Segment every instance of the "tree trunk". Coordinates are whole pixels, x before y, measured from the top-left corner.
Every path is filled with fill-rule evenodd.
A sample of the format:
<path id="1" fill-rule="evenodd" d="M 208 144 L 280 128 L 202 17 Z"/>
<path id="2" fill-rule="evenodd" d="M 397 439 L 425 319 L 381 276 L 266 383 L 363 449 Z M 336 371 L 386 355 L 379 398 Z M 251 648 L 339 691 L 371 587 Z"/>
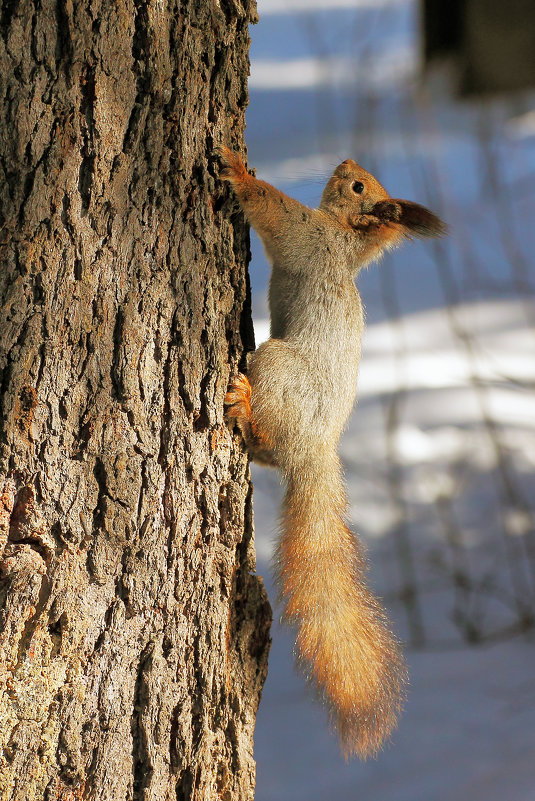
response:
<path id="1" fill-rule="evenodd" d="M 260 578 L 254 577 L 250 476 L 241 444 L 223 422 L 223 399 L 230 371 L 235 370 L 252 336 L 245 273 L 249 246 L 243 217 L 235 214 L 212 157 L 214 143 L 229 142 L 240 150 L 244 125 L 251 0 L 40 0 L 4 0 L 0 25 L 0 149 L 1 297 L 0 370 L 2 413 L 0 439 L 1 636 L 0 798 L 21 801 L 251 799 L 254 785 L 253 726 L 266 669 L 270 612 Z"/>

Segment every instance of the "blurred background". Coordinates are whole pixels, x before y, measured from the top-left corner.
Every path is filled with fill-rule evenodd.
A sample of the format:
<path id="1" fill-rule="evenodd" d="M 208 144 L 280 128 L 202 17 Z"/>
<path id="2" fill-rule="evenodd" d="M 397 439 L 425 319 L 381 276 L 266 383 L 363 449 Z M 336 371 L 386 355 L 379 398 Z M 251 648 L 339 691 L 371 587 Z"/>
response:
<path id="1" fill-rule="evenodd" d="M 392 195 L 422 202 L 450 224 L 450 236 L 444 240 L 408 244 L 359 276 L 358 285 L 368 313 L 357 407 L 340 445 L 350 501 L 350 525 L 365 540 L 371 563 L 370 580 L 387 605 L 407 651 L 412 680 L 406 709 L 390 746 L 374 761 L 344 763 L 323 711 L 307 692 L 304 680 L 293 671 L 292 634 L 274 622 L 272 654 L 256 730 L 257 801 L 379 800 L 390 801 L 533 801 L 535 795 L 535 3 L 527 0 L 258 0 L 260 23 L 252 28 L 251 71 L 247 134 L 249 161 L 259 175 L 308 205 L 317 206 L 325 182 L 337 164 L 350 156 L 376 175 Z M 264 575 L 277 620 L 279 611 L 269 569 L 282 490 L 276 472 L 253 467 L 258 572 Z M 270 271 L 258 239 L 253 234 L 252 289 L 257 344 L 268 337 L 267 287 Z"/>

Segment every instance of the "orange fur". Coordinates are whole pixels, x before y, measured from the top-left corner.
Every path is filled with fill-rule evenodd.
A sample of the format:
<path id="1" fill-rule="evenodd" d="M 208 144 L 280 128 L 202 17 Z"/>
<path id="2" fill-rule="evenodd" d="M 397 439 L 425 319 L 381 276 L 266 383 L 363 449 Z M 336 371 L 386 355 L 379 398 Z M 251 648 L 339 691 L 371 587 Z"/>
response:
<path id="1" fill-rule="evenodd" d="M 321 458 L 320 464 L 309 463 L 306 474 L 300 471 L 289 478 L 283 513 L 283 532 L 277 555 L 278 571 L 281 594 L 285 601 L 285 618 L 299 628 L 296 643 L 298 661 L 319 693 L 326 701 L 346 758 L 355 753 L 362 758 L 376 753 L 395 727 L 402 704 L 406 670 L 397 641 L 389 629 L 383 610 L 365 584 L 366 564 L 360 546 L 342 520 L 345 502 L 337 458 L 333 455 Z"/>

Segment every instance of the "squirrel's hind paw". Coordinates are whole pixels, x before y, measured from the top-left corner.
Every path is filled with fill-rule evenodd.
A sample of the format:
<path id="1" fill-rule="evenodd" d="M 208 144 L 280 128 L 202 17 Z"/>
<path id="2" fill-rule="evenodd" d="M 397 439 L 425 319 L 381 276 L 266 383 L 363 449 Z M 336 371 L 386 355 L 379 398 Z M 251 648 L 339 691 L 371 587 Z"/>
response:
<path id="1" fill-rule="evenodd" d="M 224 403 L 226 407 L 226 419 L 235 421 L 242 434 L 248 451 L 251 457 L 256 461 L 267 466 L 276 466 L 276 462 L 271 441 L 269 437 L 261 431 L 253 419 L 251 405 L 251 386 L 246 376 L 239 373 L 230 379 L 228 391 L 225 396 Z"/>
<path id="2" fill-rule="evenodd" d="M 250 402 L 251 394 L 251 386 L 246 376 L 242 373 L 238 373 L 230 380 L 228 389 L 224 400 L 224 404 L 227 408 L 225 413 L 227 418 L 239 421 L 244 419 L 249 420 L 251 416 L 251 406 Z"/>

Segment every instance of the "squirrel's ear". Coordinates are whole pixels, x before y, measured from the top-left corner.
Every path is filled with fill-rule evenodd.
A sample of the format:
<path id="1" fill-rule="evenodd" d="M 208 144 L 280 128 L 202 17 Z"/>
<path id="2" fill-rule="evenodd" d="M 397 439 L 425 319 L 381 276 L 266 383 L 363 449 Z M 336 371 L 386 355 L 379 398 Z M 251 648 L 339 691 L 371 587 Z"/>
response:
<path id="1" fill-rule="evenodd" d="M 419 204 L 409 201 L 396 199 L 391 201 L 399 206 L 401 210 L 401 214 L 397 221 L 401 225 L 405 227 L 406 232 L 409 236 L 424 237 L 439 237 L 445 235 L 448 230 L 448 226 L 436 215 L 423 206 Z"/>

